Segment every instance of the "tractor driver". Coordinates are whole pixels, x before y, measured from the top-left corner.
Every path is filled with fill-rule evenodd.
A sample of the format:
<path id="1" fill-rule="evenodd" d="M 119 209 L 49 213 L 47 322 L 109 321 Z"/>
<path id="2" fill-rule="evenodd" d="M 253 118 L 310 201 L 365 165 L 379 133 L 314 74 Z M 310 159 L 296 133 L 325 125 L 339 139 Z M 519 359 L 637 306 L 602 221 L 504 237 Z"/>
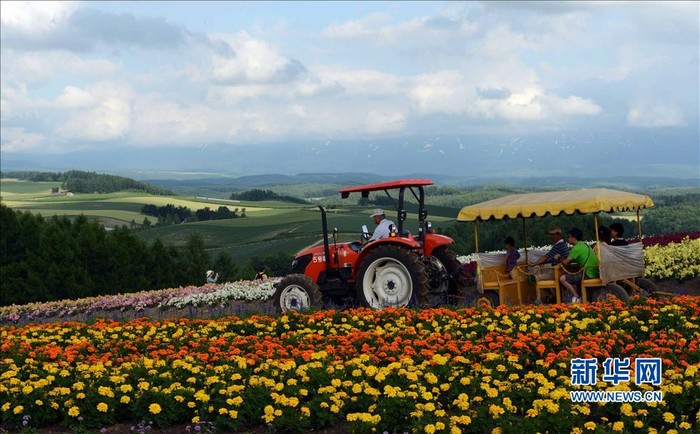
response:
<path id="1" fill-rule="evenodd" d="M 382 209 L 376 208 L 378 209 L 374 209 L 370 217 L 372 217 L 374 221 L 377 226 L 372 236 L 368 241 L 369 242 L 380 239 L 390 237 L 390 227 L 395 224 L 390 220 L 385 218 L 385 213 Z"/>

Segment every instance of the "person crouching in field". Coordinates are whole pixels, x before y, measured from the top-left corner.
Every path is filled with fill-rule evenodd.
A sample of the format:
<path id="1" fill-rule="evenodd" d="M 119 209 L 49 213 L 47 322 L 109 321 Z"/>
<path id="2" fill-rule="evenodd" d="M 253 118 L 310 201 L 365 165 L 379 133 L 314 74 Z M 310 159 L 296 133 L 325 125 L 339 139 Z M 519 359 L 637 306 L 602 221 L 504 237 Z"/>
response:
<path id="1" fill-rule="evenodd" d="M 208 270 L 206 274 L 206 283 L 215 283 L 218 281 L 219 275 L 212 270 Z"/>

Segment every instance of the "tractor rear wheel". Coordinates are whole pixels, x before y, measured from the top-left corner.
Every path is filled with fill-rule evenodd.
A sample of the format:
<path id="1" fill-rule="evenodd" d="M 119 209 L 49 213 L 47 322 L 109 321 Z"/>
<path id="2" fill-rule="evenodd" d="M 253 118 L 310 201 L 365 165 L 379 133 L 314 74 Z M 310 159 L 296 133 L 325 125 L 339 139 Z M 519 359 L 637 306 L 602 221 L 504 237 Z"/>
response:
<path id="1" fill-rule="evenodd" d="M 302 274 L 292 274 L 284 278 L 275 285 L 276 289 L 273 300 L 274 305 L 277 310 L 282 311 L 294 310 L 301 311 L 308 310 L 312 308 L 320 308 L 322 304 L 322 294 L 318 285 L 308 277 Z"/>
<path id="2" fill-rule="evenodd" d="M 414 305 L 423 305 L 427 303 L 429 290 L 428 277 L 425 268 L 418 255 L 405 248 L 394 245 L 386 245 L 378 247 L 369 253 L 360 266 L 356 286 L 359 302 L 363 305 L 379 310 L 385 307 L 404 307 Z"/>
<path id="3" fill-rule="evenodd" d="M 468 278 L 461 262 L 457 258 L 456 254 L 445 246 L 441 246 L 435 249 L 434 249 L 431 255 L 439 260 L 445 268 L 448 274 L 448 290 L 450 294 L 458 294 L 465 290 L 468 286 Z"/>

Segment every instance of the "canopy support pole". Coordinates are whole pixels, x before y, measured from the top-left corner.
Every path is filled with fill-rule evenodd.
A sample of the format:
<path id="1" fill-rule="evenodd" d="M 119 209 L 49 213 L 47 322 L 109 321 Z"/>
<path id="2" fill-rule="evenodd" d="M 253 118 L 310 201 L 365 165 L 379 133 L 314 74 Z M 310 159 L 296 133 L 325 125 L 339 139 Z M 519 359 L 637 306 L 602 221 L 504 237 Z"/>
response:
<path id="1" fill-rule="evenodd" d="M 596 254 L 598 258 L 599 263 L 600 261 L 601 250 L 600 246 L 599 231 L 598 212 L 595 212 L 594 215 L 595 235 L 597 248 L 596 249 Z"/>
<path id="2" fill-rule="evenodd" d="M 638 236 L 639 241 L 641 242 L 642 234 L 641 224 L 640 215 L 640 211 L 638 208 L 636 211 L 637 220 Z"/>
<path id="3" fill-rule="evenodd" d="M 523 238 L 523 243 L 525 256 L 525 260 L 526 264 L 529 263 L 528 257 L 527 240 L 526 224 L 525 219 L 526 218 L 522 217 Z"/>
<path id="4" fill-rule="evenodd" d="M 475 219 L 474 224 L 474 229 L 475 247 L 475 253 L 477 253 L 479 252 L 478 239 L 478 233 L 477 222 Z"/>

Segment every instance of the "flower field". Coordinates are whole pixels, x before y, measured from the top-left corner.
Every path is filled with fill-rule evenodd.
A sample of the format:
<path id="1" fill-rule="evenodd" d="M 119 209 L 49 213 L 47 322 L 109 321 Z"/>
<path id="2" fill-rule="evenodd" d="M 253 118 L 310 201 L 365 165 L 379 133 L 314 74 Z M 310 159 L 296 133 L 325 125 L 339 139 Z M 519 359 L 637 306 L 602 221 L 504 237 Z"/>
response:
<path id="1" fill-rule="evenodd" d="M 664 245 L 660 244 L 654 244 L 647 247 L 643 250 L 645 265 L 645 276 L 655 278 L 660 280 L 671 279 L 685 280 L 700 277 L 700 238 L 691 239 L 687 236 L 678 242 L 669 243 Z"/>
<path id="2" fill-rule="evenodd" d="M 274 286 L 280 279 L 275 278 L 262 281 L 242 281 L 167 289 L 126 294 L 110 295 L 72 300 L 5 306 L 0 307 L 0 323 L 24 322 L 60 318 L 69 319 L 90 320 L 107 312 L 138 312 L 148 309 L 176 312 L 180 309 L 205 306 L 223 306 L 233 300 L 261 301 L 270 299 L 274 293 Z M 682 280 L 700 278 L 700 232 L 688 234 L 676 234 L 644 238 L 644 258 L 646 266 L 645 276 L 657 280 L 675 279 Z M 463 262 L 468 275 L 473 276 L 477 267 L 472 255 L 458 258 Z M 129 318 L 129 315 L 114 315 L 115 318 Z M 178 316 L 165 312 L 166 316 Z"/>
<path id="3" fill-rule="evenodd" d="M 135 320 L 128 322 L 100 321 L 0 327 L 0 404 L 4 428 L 21 428 L 23 421 L 34 427 L 60 424 L 77 431 L 104 427 L 120 422 L 174 426 L 189 424 L 225 431 L 268 426 L 270 432 L 303 432 L 313 428 L 340 426 L 348 432 L 485 433 L 594 433 L 623 432 L 691 433 L 700 430 L 700 299 L 680 296 L 671 301 L 633 299 L 629 304 L 607 303 L 544 306 L 500 307 L 494 310 L 458 309 L 388 309 L 380 312 L 364 309 L 285 314 L 278 316 L 227 317 L 214 320 Z M 661 357 L 663 382 L 658 386 L 625 381 L 615 386 L 602 381 L 600 368 L 595 386 L 571 386 L 571 358 L 595 358 L 600 362 L 609 357 L 628 358 Z M 661 403 L 573 403 L 568 392 L 574 390 L 658 390 L 664 394 Z"/>
<path id="4" fill-rule="evenodd" d="M 272 297 L 275 291 L 274 286 L 280 279 L 274 278 L 265 280 L 229 282 L 222 284 L 207 284 L 200 287 L 194 286 L 125 294 L 111 295 L 84 298 L 76 300 L 64 300 L 52 302 L 5 306 L 0 307 L 0 323 L 10 323 L 20 321 L 35 321 L 44 319 L 67 318 L 94 313 L 98 315 L 110 312 L 134 313 L 143 311 L 148 308 L 171 309 L 175 310 L 190 307 L 212 306 L 223 305 L 232 300 L 266 300 Z"/>

